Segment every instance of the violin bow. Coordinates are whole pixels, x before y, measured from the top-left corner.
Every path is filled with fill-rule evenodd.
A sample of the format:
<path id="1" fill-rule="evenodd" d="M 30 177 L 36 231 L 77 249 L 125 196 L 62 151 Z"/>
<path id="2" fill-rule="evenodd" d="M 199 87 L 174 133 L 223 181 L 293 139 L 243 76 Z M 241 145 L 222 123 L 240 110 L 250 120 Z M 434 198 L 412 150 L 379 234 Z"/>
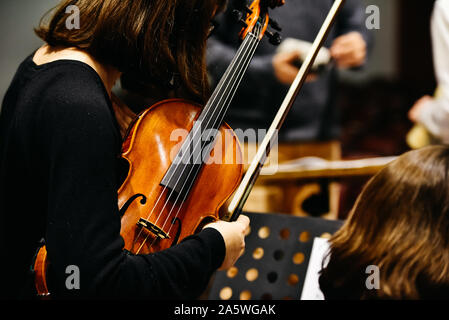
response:
<path id="1" fill-rule="evenodd" d="M 265 137 L 259 147 L 255 156 L 243 178 L 224 214 L 223 220 L 230 221 L 235 221 L 241 213 L 244 205 L 251 191 L 270 152 L 271 148 L 277 141 L 277 134 L 284 122 L 294 102 L 305 82 L 308 74 L 317 56 L 319 51 L 323 45 L 331 28 L 335 21 L 337 16 L 344 4 L 345 0 L 335 0 L 308 54 L 277 113 Z"/>

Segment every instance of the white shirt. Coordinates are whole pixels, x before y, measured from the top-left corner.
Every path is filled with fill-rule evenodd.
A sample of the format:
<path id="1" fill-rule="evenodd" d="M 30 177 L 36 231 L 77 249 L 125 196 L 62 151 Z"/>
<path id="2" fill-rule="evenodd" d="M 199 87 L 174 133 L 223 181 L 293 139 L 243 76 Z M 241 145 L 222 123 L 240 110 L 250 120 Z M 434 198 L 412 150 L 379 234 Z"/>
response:
<path id="1" fill-rule="evenodd" d="M 418 116 L 418 122 L 425 126 L 429 132 L 444 143 L 449 143 L 449 0 L 437 0 L 433 11 L 431 24 L 433 56 L 434 60 L 434 67 L 438 86 L 439 94 L 424 107 Z"/>

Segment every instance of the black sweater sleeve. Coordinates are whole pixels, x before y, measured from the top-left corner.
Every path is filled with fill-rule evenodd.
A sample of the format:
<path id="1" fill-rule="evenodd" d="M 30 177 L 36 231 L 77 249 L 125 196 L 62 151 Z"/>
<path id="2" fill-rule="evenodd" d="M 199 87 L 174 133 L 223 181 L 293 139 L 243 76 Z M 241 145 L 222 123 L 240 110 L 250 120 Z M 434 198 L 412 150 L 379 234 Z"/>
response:
<path id="1" fill-rule="evenodd" d="M 136 297 L 166 299 L 192 299 L 200 295 L 205 288 L 212 274 L 222 263 L 225 253 L 224 240 L 215 229 L 206 229 L 171 248 L 151 255 L 130 255 L 122 251 L 124 243 L 120 235 L 120 219 L 117 202 L 117 168 L 120 140 L 111 106 L 100 81 L 86 66 L 76 65 L 60 70 L 57 81 L 50 81 L 40 99 L 41 109 L 37 117 L 42 154 L 47 165 L 45 169 L 48 180 L 47 218 L 46 241 L 50 265 L 49 276 L 50 288 L 56 297 Z M 66 282 L 70 274 L 68 266 L 77 266 L 80 273 L 80 290 L 67 290 Z"/>

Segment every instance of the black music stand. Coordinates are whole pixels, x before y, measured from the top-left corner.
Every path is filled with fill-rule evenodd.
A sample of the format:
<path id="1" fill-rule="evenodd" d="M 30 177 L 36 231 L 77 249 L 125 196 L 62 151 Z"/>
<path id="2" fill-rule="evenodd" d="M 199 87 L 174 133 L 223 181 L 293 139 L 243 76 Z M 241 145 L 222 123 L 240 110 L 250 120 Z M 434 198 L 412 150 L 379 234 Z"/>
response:
<path id="1" fill-rule="evenodd" d="M 246 251 L 231 270 L 217 272 L 212 283 L 208 299 L 213 300 L 271 300 L 300 299 L 313 244 L 314 237 L 328 237 L 341 227 L 343 221 L 327 220 L 317 218 L 299 217 L 283 214 L 244 213 L 251 219 L 251 230 L 246 239 Z"/>

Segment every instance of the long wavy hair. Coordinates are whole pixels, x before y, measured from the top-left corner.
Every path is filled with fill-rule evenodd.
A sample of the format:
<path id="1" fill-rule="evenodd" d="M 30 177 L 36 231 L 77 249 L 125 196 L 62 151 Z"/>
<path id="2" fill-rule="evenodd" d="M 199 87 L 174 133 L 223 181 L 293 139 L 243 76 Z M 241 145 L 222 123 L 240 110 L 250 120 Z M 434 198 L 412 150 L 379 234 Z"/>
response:
<path id="1" fill-rule="evenodd" d="M 197 101 L 206 101 L 209 91 L 206 67 L 206 41 L 213 15 L 224 8 L 227 0 L 65 0 L 43 17 L 39 27 L 35 29 L 36 34 L 51 46 L 76 47 L 90 54 L 101 63 L 112 66 L 137 81 L 163 87 L 173 82 L 178 77 L 184 90 Z M 69 30 L 65 23 L 72 13 L 68 6 L 77 6 L 80 14 L 80 28 Z"/>
<path id="2" fill-rule="evenodd" d="M 328 265 L 321 271 L 320 285 L 326 299 L 410 299 L 449 298 L 449 146 L 432 146 L 406 153 L 375 175 L 365 186 L 343 227 L 330 239 L 331 246 Z M 367 274 L 365 269 L 372 264 L 379 268 L 379 289 L 368 289 L 366 285 Z"/>

